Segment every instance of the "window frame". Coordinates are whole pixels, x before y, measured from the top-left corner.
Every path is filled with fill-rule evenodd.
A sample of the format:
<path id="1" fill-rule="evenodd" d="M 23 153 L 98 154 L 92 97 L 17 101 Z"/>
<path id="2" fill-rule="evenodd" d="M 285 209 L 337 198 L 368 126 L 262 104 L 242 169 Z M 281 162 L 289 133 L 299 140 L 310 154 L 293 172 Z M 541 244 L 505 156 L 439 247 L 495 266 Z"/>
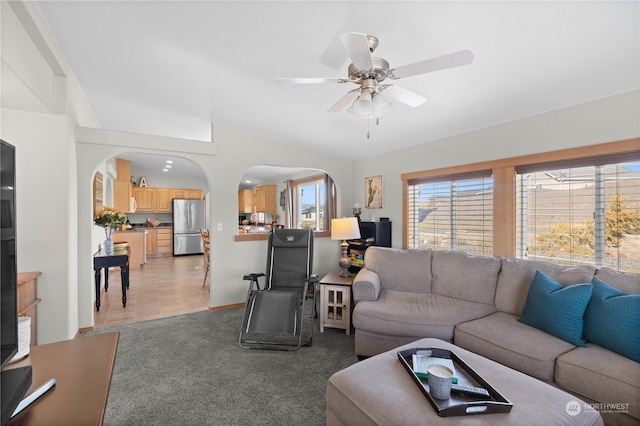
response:
<path id="1" fill-rule="evenodd" d="M 493 256 L 516 257 L 516 170 L 521 171 L 530 168 L 548 168 L 577 167 L 581 165 L 594 165 L 606 162 L 627 162 L 640 160 L 640 138 L 624 140 L 598 144 L 496 160 L 408 173 L 402 174 L 403 206 L 403 248 L 407 249 L 409 245 L 409 232 L 407 220 L 409 213 L 409 202 L 408 197 L 409 185 L 421 180 L 434 179 L 441 179 L 450 180 L 490 169 L 494 180 L 493 213 Z"/>
<path id="2" fill-rule="evenodd" d="M 433 189 L 441 197 L 448 198 L 448 205 L 442 204 L 443 209 L 438 209 L 444 212 L 449 211 L 449 216 L 436 213 L 435 222 L 430 223 L 424 221 L 414 220 L 419 213 L 420 208 L 410 208 L 411 204 L 408 199 L 407 205 L 409 209 L 404 221 L 407 225 L 407 241 L 410 249 L 420 249 L 420 246 L 431 245 L 415 242 L 416 232 L 423 236 L 424 228 L 432 227 L 437 233 L 445 232 L 448 227 L 450 237 L 449 241 L 450 246 L 445 249 L 460 250 L 458 244 L 465 234 L 465 228 L 478 226 L 479 222 L 474 220 L 468 215 L 470 206 L 475 215 L 479 212 L 473 208 L 479 207 L 479 204 L 469 203 L 470 199 L 463 194 L 470 182 L 480 181 L 483 186 L 488 184 L 487 180 L 491 180 L 491 202 L 493 197 L 493 178 L 490 170 L 480 170 L 472 173 L 464 173 L 443 177 L 413 179 L 408 181 L 407 190 L 405 197 L 415 198 L 417 187 L 435 185 Z M 492 247 L 493 232 L 482 232 L 471 239 L 474 243 L 488 244 Z M 459 218 L 461 222 L 459 227 L 456 218 L 456 207 L 460 207 Z M 460 185 L 463 192 L 458 196 L 455 189 Z M 484 196 L 482 196 L 482 209 L 486 208 Z M 448 185 L 447 189 L 437 189 L 437 187 L 445 188 L 441 185 Z M 493 203 L 486 203 L 490 205 L 493 212 Z M 465 235 L 469 238 L 473 233 Z M 485 222 L 481 220 L 483 228 Z M 428 187 L 422 189 L 429 191 Z M 480 248 L 479 252 L 485 251 Z"/>
<path id="3" fill-rule="evenodd" d="M 300 179 L 296 179 L 292 180 L 293 193 L 294 195 L 292 202 L 293 202 L 293 215 L 296 221 L 301 217 L 301 207 L 299 204 L 299 196 L 298 196 L 301 186 L 308 186 L 312 183 L 316 183 L 316 203 L 320 202 L 320 192 L 318 186 L 318 182 L 322 182 L 323 186 L 326 181 L 326 174 L 311 176 Z M 331 231 L 326 229 L 319 231 L 314 228 L 314 235 L 328 231 Z M 329 197 L 329 192 L 328 188 L 325 188 L 325 196 Z M 316 224 L 318 223 L 320 215 L 316 214 Z M 327 204 L 325 198 L 325 210 Z"/>

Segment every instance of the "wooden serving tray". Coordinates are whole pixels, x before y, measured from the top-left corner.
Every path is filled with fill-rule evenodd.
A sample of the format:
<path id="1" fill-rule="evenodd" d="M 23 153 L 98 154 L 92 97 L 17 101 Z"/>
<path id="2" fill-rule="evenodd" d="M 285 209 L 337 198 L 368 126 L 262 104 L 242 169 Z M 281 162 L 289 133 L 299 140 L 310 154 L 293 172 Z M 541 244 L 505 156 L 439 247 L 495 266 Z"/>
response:
<path id="1" fill-rule="evenodd" d="M 428 347 L 430 348 L 414 348 L 396 352 L 399 359 L 411 376 L 418 387 L 430 402 L 440 417 L 460 416 L 499 413 L 507 413 L 511 411 L 513 405 L 452 351 L 440 348 Z M 418 352 L 431 352 L 431 356 L 441 358 L 452 359 L 456 371 L 454 375 L 458 380 L 458 384 L 484 388 L 490 393 L 490 400 L 483 396 L 471 395 L 452 391 L 450 399 L 442 400 L 434 398 L 430 395 L 427 379 L 418 377 L 413 371 L 413 355 Z"/>

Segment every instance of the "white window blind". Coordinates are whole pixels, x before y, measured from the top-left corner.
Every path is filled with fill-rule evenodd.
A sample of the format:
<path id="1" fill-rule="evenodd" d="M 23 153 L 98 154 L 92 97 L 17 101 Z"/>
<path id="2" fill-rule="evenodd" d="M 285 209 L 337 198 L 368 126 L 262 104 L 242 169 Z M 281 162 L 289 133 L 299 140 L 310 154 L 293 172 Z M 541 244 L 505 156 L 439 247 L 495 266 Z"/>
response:
<path id="1" fill-rule="evenodd" d="M 517 257 L 535 260 L 546 260 L 562 264 L 593 264 L 598 267 L 607 266 L 626 271 L 640 272 L 640 162 L 632 162 L 547 170 L 533 170 L 519 171 L 517 177 Z"/>
<path id="2" fill-rule="evenodd" d="M 445 249 L 460 250 L 472 254 L 492 255 L 493 246 L 493 179 L 487 175 L 475 177 L 436 182 L 425 181 L 409 182 L 407 198 L 408 202 L 408 239 L 410 248 L 419 249 Z"/>

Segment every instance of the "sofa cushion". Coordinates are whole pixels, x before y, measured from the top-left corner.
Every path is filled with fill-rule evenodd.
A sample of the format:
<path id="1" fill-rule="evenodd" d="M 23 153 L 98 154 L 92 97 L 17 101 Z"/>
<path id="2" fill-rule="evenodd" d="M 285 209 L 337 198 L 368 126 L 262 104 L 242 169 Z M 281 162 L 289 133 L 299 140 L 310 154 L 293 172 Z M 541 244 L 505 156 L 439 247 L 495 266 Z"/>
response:
<path id="1" fill-rule="evenodd" d="M 462 323 L 455 327 L 454 336 L 454 343 L 459 346 L 542 380 L 549 382 L 553 381 L 555 361 L 558 356 L 576 347 L 563 340 L 535 328 L 519 322 L 517 317 L 506 313 L 498 312 L 476 320 Z"/>
<path id="2" fill-rule="evenodd" d="M 450 341 L 453 337 L 454 326 L 460 322 L 482 317 L 495 312 L 495 307 L 434 294 L 414 293 L 382 289 L 377 302 L 361 301 L 357 303 L 353 313 L 353 325 L 359 330 L 373 332 L 384 335 L 403 336 L 420 338 L 427 337 L 433 337 Z"/>
<path id="3" fill-rule="evenodd" d="M 390 248 L 373 246 L 367 249 L 365 253 L 365 267 L 379 275 L 381 288 L 402 291 L 420 293 L 430 293 L 432 289 L 431 260 L 431 250 L 402 250 Z"/>
<path id="4" fill-rule="evenodd" d="M 620 271 L 607 267 L 602 267 L 597 270 L 595 274 L 600 280 L 617 289 L 627 294 L 640 294 L 640 274 Z"/>
<path id="5" fill-rule="evenodd" d="M 640 363 L 640 294 L 628 295 L 603 282 L 595 276 L 592 280 L 593 293 L 585 312 L 584 321 L 584 336 L 587 340 Z"/>
<path id="6" fill-rule="evenodd" d="M 437 251 L 432 252 L 431 264 L 433 277 L 432 292 L 442 296 L 447 296 L 468 301 L 494 305 L 495 290 L 500 266 L 500 259 L 496 257 L 482 256 L 476 256 L 457 251 Z"/>
<path id="7" fill-rule="evenodd" d="M 536 270 L 540 270 L 550 277 L 564 286 L 574 284 L 590 282 L 597 268 L 589 265 L 571 266 L 563 266 L 547 262 L 508 258 L 503 258 L 496 289 L 495 304 L 497 310 L 517 316 L 521 314 L 527 298 L 529 287 L 534 277 Z"/>
<path id="8" fill-rule="evenodd" d="M 577 348 L 558 357 L 554 377 L 557 384 L 571 392 L 574 392 L 599 402 L 601 404 L 615 404 L 616 409 L 623 411 L 628 410 L 628 414 L 640 419 L 640 368 L 636 362 L 601 347 L 588 343 L 585 348 Z"/>
<path id="9" fill-rule="evenodd" d="M 527 300 L 519 321 L 547 332 L 577 346 L 585 346 L 582 339 L 584 322 L 584 314 L 592 293 L 592 287 L 590 283 L 572 285 L 564 287 L 538 270 L 536 273 L 529 289 Z"/>

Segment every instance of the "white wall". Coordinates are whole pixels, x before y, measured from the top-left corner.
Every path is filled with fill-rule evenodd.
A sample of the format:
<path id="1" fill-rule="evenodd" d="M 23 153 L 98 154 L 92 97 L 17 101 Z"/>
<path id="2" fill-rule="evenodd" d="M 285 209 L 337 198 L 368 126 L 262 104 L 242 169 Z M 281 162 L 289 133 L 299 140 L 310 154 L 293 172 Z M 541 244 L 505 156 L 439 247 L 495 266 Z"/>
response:
<path id="1" fill-rule="evenodd" d="M 405 173 L 480 162 L 484 161 L 629 139 L 640 137 L 640 91 L 637 90 L 509 122 L 383 154 L 353 161 L 353 182 L 354 200 L 361 205 L 363 220 L 369 220 L 373 214 L 377 220 L 382 216 L 389 217 L 392 222 L 392 246 L 402 248 L 402 186 L 401 175 Z M 364 209 L 365 189 L 364 185 L 365 177 L 383 175 L 383 209 Z"/>
<path id="2" fill-rule="evenodd" d="M 76 156 L 74 129 L 77 124 L 95 126 L 99 125 L 83 95 L 65 64 L 56 62 L 53 58 L 61 56 L 53 39 L 37 10 L 35 3 L 3 2 L 1 3 L 2 83 L 0 121 L 0 137 L 16 147 L 17 242 L 17 260 L 19 272 L 41 271 L 42 275 L 38 280 L 38 294 L 42 301 L 38 307 L 38 343 L 44 343 L 73 337 L 78 329 L 77 308 L 78 304 L 77 251 L 77 185 L 75 170 Z"/>

